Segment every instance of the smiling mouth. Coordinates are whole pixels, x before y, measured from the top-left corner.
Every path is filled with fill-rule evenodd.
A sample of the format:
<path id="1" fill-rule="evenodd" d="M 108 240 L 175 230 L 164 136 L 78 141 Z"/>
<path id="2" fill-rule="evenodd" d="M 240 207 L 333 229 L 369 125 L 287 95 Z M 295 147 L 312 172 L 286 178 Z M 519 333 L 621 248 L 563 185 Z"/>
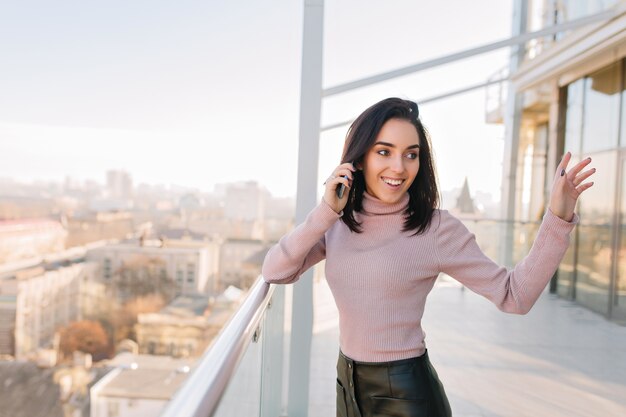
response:
<path id="1" fill-rule="evenodd" d="M 403 179 L 394 179 L 383 177 L 381 177 L 382 181 L 389 185 L 394 186 L 398 186 L 402 184 L 405 180 Z"/>

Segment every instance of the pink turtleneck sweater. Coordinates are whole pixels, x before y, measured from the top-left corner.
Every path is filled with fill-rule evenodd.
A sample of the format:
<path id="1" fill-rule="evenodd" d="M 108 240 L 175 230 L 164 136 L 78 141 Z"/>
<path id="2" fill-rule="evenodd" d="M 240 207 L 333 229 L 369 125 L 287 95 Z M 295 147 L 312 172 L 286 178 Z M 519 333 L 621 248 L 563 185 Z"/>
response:
<path id="1" fill-rule="evenodd" d="M 408 204 L 408 194 L 399 203 L 387 204 L 365 193 L 362 213 L 355 213 L 355 217 L 361 224 L 363 233 L 354 233 L 340 220 L 340 216 L 323 201 L 309 213 L 305 221 L 284 237 L 268 252 L 261 272 L 266 282 L 283 284 L 295 282 L 303 272 L 321 260 L 326 259 L 325 274 L 339 311 L 340 345 L 344 354 L 357 361 L 382 362 L 421 356 L 425 351 L 424 334 L 421 325 L 426 299 L 440 273 L 447 273 L 473 291 L 485 296 L 504 312 L 523 314 L 529 311 L 556 270 L 569 244 L 569 234 L 578 220 L 577 216 L 569 223 L 547 211 L 529 254 L 511 270 L 499 266 L 481 252 L 474 237 L 459 220 L 444 210 L 436 210 L 430 226 L 426 232 L 416 236 L 402 230 L 404 222 L 403 212 Z"/>

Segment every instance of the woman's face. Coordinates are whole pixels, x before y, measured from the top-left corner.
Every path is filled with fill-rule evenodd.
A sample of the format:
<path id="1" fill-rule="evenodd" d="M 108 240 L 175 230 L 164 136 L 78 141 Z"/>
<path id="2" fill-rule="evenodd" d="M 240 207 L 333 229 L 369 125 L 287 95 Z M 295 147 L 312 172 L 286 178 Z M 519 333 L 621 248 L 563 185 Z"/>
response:
<path id="1" fill-rule="evenodd" d="M 389 120 L 384 124 L 377 137 L 374 144 L 367 152 L 364 157 L 363 168 L 366 190 L 369 194 L 386 203 L 395 203 L 401 200 L 414 180 L 419 170 L 419 137 L 415 126 L 407 120 L 393 118 Z"/>

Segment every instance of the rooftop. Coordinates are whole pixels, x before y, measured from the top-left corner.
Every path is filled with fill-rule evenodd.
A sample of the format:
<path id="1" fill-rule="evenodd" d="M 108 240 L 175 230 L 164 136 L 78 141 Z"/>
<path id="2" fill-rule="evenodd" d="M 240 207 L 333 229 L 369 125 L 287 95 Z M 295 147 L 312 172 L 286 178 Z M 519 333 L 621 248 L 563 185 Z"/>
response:
<path id="1" fill-rule="evenodd" d="M 147 369 L 138 367 L 137 369 L 117 369 L 112 372 L 117 372 L 100 391 L 98 395 L 110 397 L 135 398 L 169 400 L 187 377 L 189 373 L 181 370 Z"/>

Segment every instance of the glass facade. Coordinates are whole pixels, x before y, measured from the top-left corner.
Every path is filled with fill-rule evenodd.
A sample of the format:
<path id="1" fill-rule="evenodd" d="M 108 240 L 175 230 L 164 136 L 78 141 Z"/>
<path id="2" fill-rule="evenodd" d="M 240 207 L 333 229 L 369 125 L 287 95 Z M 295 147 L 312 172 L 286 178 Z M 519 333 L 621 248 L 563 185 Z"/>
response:
<path id="1" fill-rule="evenodd" d="M 617 263 L 615 283 L 615 290 L 612 302 L 612 309 L 611 314 L 617 321 L 626 322 L 626 158 L 622 157 L 620 164 L 621 171 L 620 178 L 621 180 L 619 222 L 619 236 L 617 256 Z"/>
<path id="2" fill-rule="evenodd" d="M 575 294 L 576 300 L 597 312 L 607 315 L 608 307 L 613 250 L 613 222 L 615 190 L 615 184 L 614 180 L 616 169 L 615 163 L 616 151 L 607 151 L 589 155 L 594 159 L 594 166 L 599 168 L 594 177 L 594 186 L 586 192 L 584 198 L 579 202 L 578 211 L 581 217 L 577 245 L 578 249 L 576 269 L 576 286 Z"/>
<path id="3" fill-rule="evenodd" d="M 626 321 L 626 150 L 622 149 L 624 143 L 626 111 L 624 99 L 624 61 L 619 61 L 572 83 L 567 86 L 567 101 L 561 104 L 566 107 L 566 118 L 564 126 L 564 152 L 571 151 L 573 156 L 571 166 L 583 158 L 592 157 L 592 166 L 598 168 L 593 178 L 594 186 L 585 193 L 577 208 L 581 221 L 572 236 L 572 242 L 559 268 L 557 286 L 558 295 L 573 299 L 591 309 L 618 321 Z"/>
<path id="4" fill-rule="evenodd" d="M 617 145 L 618 131 L 619 127 L 621 72 L 622 67 L 621 61 L 594 73 L 585 78 L 583 129 L 582 136 L 582 150 L 585 154 L 599 150 L 614 149 Z"/>
<path id="5" fill-rule="evenodd" d="M 572 21 L 602 12 L 616 5 L 620 0 L 538 0 L 536 1 L 528 1 L 528 16 L 527 27 L 532 31 Z M 527 58 L 532 59 L 539 55 L 558 41 L 565 38 L 571 31 L 565 31 L 553 35 L 549 35 L 529 41 L 526 45 Z"/>
<path id="6" fill-rule="evenodd" d="M 598 13 L 614 5 L 618 0 L 596 0 L 592 1 L 588 0 L 552 0 L 554 6 L 560 14 L 560 21 L 568 21 L 581 18 L 596 13 Z"/>

